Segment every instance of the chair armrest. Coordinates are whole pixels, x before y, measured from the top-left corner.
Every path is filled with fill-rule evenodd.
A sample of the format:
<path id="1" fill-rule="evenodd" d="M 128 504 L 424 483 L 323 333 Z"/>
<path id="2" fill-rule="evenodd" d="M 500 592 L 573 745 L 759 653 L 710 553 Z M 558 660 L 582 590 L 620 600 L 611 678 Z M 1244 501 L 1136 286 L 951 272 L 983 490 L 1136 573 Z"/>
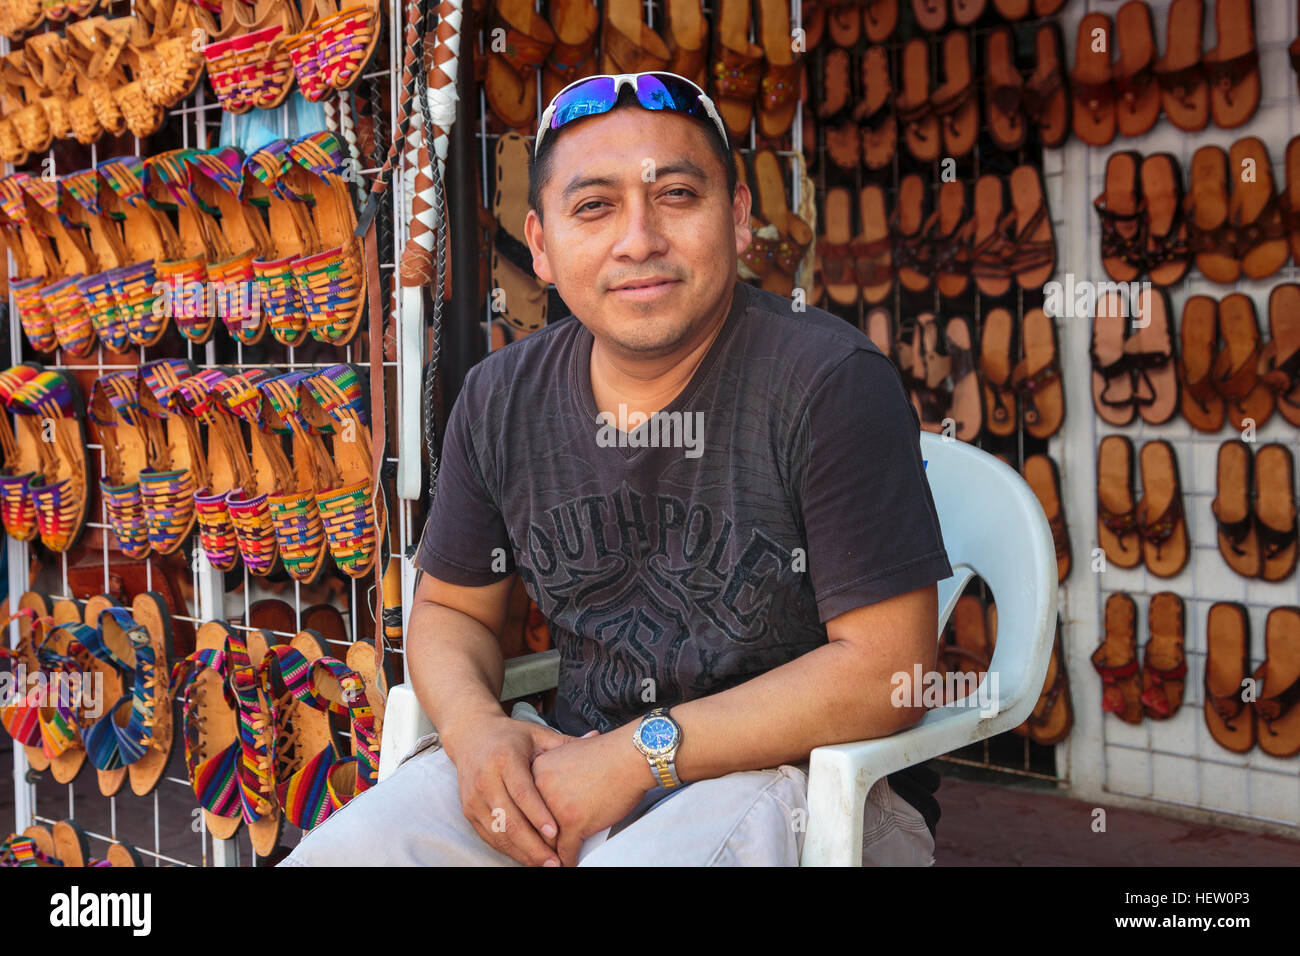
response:
<path id="1" fill-rule="evenodd" d="M 558 682 L 560 657 L 557 648 L 510 659 L 505 662 L 505 672 L 501 700 L 511 700 L 536 694 L 555 688 Z"/>

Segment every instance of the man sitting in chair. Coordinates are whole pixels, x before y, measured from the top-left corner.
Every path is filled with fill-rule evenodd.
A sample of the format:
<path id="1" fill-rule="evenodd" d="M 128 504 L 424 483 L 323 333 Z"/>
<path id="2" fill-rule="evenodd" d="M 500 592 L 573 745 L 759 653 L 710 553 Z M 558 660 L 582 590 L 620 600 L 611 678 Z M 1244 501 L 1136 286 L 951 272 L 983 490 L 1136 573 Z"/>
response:
<path id="1" fill-rule="evenodd" d="M 470 371 L 447 426 L 436 496 L 414 561 L 421 570 L 405 644 L 411 684 L 438 732 L 422 739 L 389 778 L 355 798 L 308 836 L 282 865 L 798 865 L 807 822 L 807 759 L 816 746 L 886 736 L 915 724 L 923 710 L 891 704 L 891 675 L 936 662 L 937 582 L 951 574 L 919 448 L 919 425 L 893 364 L 853 324 L 737 280 L 737 257 L 750 243 L 751 192 L 738 182 L 724 127 L 708 97 L 681 76 L 655 73 L 581 79 L 557 95 L 542 117 L 532 162 L 526 235 L 536 276 L 553 284 L 574 315 L 493 353 Z M 915 768 L 879 781 L 868 795 L 863 854 L 868 864 L 932 864 L 937 774 Z M 498 643 L 516 574 L 545 616 L 561 661 L 556 708 L 544 718 L 523 704 L 508 717 L 498 702 L 505 667 Z"/>

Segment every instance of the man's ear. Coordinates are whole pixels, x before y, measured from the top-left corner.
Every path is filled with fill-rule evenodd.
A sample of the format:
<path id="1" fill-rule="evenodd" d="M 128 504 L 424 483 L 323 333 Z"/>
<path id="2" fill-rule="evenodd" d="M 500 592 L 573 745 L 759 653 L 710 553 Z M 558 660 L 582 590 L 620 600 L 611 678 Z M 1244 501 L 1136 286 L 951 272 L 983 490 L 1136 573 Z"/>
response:
<path id="1" fill-rule="evenodd" d="M 542 225 L 535 211 L 530 208 L 526 216 L 524 227 L 525 237 L 533 255 L 533 269 L 538 278 L 544 283 L 553 283 L 554 279 L 545 249 Z"/>
<path id="2" fill-rule="evenodd" d="M 750 228 L 750 212 L 752 205 L 752 196 L 747 185 L 743 183 L 738 183 L 733 203 L 733 220 L 735 228 L 736 248 L 737 255 L 743 253 L 748 247 L 753 239 Z"/>

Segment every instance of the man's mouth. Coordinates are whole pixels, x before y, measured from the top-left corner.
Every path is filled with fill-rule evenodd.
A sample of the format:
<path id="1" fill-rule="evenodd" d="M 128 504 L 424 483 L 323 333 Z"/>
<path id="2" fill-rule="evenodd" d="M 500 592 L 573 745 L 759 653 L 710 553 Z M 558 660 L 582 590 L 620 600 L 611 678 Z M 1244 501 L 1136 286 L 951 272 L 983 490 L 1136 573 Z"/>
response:
<path id="1" fill-rule="evenodd" d="M 656 277 L 631 281 L 610 290 L 624 298 L 639 300 L 651 299 L 663 294 L 676 284 L 679 280 L 663 277 Z"/>

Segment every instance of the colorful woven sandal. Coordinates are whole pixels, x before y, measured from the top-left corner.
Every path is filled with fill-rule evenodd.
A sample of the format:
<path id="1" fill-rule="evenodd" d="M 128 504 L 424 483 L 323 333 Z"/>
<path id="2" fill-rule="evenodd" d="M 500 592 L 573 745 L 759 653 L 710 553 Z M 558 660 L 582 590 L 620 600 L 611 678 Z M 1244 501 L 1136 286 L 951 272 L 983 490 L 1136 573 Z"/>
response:
<path id="1" fill-rule="evenodd" d="M 169 108 L 191 95 L 197 87 L 203 75 L 206 62 L 200 50 L 195 48 L 195 39 L 203 34 L 205 22 L 196 6 L 189 0 L 154 0 L 153 29 L 148 41 L 151 52 L 151 69 L 143 79 L 145 91 L 154 102 Z M 140 12 L 143 4 L 137 3 L 135 9 Z"/>
<path id="2" fill-rule="evenodd" d="M 98 685 L 99 708 L 96 714 L 88 714 L 82 730 L 82 736 L 90 762 L 94 768 L 101 796 L 115 796 L 127 782 L 126 765 L 120 761 L 111 763 L 105 760 L 103 739 L 92 744 L 91 735 L 112 735 L 108 725 L 113 721 L 107 710 L 112 704 L 130 696 L 133 676 L 125 672 L 118 662 L 98 652 L 103 640 L 99 630 L 100 616 L 106 609 L 120 607 L 117 601 L 106 595 L 94 595 L 86 600 L 77 619 L 63 625 L 88 654 L 85 658 L 88 678 Z M 63 606 L 56 602 L 55 613 L 63 616 Z"/>
<path id="3" fill-rule="evenodd" d="M 56 552 L 66 552 L 72 547 L 84 529 L 88 507 L 88 482 L 90 467 L 84 424 L 86 412 L 80 389 L 71 373 L 46 369 L 19 388 L 10 398 L 10 406 L 18 414 L 33 417 L 39 424 L 44 447 L 52 457 L 43 477 L 32 479 L 27 486 L 35 509 L 37 529 L 45 546 Z"/>
<path id="4" fill-rule="evenodd" d="M 59 601 L 53 608 L 51 625 L 35 651 L 44 676 L 47 696 L 37 711 L 42 750 L 51 776 L 60 784 L 71 782 L 82 770 L 87 756 L 81 734 L 83 716 L 81 702 L 72 692 L 73 677 L 91 669 L 87 652 L 62 625 L 79 623 L 81 616 L 81 606 L 75 601 Z"/>
<path id="5" fill-rule="evenodd" d="M 40 481 L 48 464 L 48 444 L 42 442 L 40 428 L 32 416 L 16 415 L 16 432 L 10 422 L 9 414 L 12 395 L 43 370 L 35 362 L 11 367 L 0 374 L 0 400 L 6 412 L 0 416 L 0 443 L 3 447 L 4 466 L 0 473 L 0 519 L 7 534 L 16 540 L 31 540 L 37 533 L 35 508 L 29 492 L 29 485 L 34 479 Z"/>
<path id="6" fill-rule="evenodd" d="M 128 264 L 128 254 L 122 238 L 121 227 L 109 218 L 102 200 L 106 188 L 98 171 L 92 168 L 62 177 L 58 184 L 65 211 L 70 221 L 85 231 L 99 271 L 76 280 L 76 288 L 95 334 L 102 345 L 114 354 L 123 354 L 130 349 L 128 330 L 119 313 L 110 280 L 110 274 Z"/>
<path id="7" fill-rule="evenodd" d="M 147 363 L 139 368 L 141 411 L 160 422 L 166 438 L 155 445 L 151 466 L 140 473 L 141 491 L 151 549 L 160 554 L 170 554 L 176 551 L 193 530 L 197 520 L 193 491 L 208 484 L 208 473 L 198 420 L 187 413 L 177 394 L 178 384 L 195 373 L 194 365 L 185 359 L 162 359 Z"/>
<path id="8" fill-rule="evenodd" d="M 39 288 L 38 293 L 51 320 L 58 343 L 71 358 L 85 358 L 93 352 L 95 345 L 95 334 L 85 302 L 76 283 L 88 275 L 99 271 L 97 262 L 79 228 L 67 216 L 61 207 L 57 182 L 28 177 L 22 184 L 31 201 L 29 212 L 35 229 L 52 238 L 59 271 L 47 276 L 48 282 Z"/>
<path id="9" fill-rule="evenodd" d="M 232 837 L 242 822 L 247 822 L 252 846 L 259 855 L 268 856 L 277 843 L 284 822 L 276 800 L 274 770 L 275 728 L 268 666 L 264 666 L 269 646 L 264 634 L 251 631 L 248 644 L 221 621 L 201 624 L 196 637 L 196 651 L 174 666 L 170 688 L 174 698 L 183 699 L 182 720 L 187 771 L 210 833 L 219 840 Z"/>
<path id="10" fill-rule="evenodd" d="M 0 209 L 16 237 L 12 244 L 23 249 L 19 272 L 9 283 L 21 327 L 32 347 L 41 352 L 53 352 L 58 346 L 53 320 L 39 291 L 50 279 L 60 276 L 60 268 L 48 238 L 38 232 L 33 222 L 24 183 L 31 178 L 25 173 L 16 173 L 0 180 Z"/>
<path id="11" fill-rule="evenodd" d="M 309 332 L 317 340 L 340 346 L 347 344 L 356 334 L 365 304 L 365 273 L 360 240 L 353 236 L 357 221 L 352 192 L 344 179 L 346 156 L 343 144 L 332 132 L 318 132 L 300 138 L 288 148 L 287 155 L 297 165 L 282 175 L 294 194 L 311 197 L 314 224 L 324 251 L 297 259 L 292 264 L 300 300 L 306 312 Z"/>
<path id="12" fill-rule="evenodd" d="M 299 387 L 309 374 L 305 372 L 293 372 L 266 380 L 260 387 L 266 401 L 264 411 L 272 430 L 293 436 L 292 471 L 282 476 L 280 488 L 268 500 L 281 560 L 290 576 L 301 582 L 312 582 L 322 570 L 327 549 L 323 524 L 317 500 L 317 493 L 340 487 L 339 476 L 317 433 L 307 422 L 301 410 L 303 400 Z"/>
<path id="13" fill-rule="evenodd" d="M 307 340 L 307 318 L 295 274 L 295 260 L 310 258 L 321 251 L 321 241 L 309 211 L 308 200 L 290 190 L 284 178 L 296 165 L 288 156 L 289 143 L 279 140 L 252 154 L 245 163 L 245 197 L 250 203 L 267 208 L 271 246 L 267 256 L 254 260 L 253 265 L 260 291 L 259 303 L 268 320 L 273 337 L 283 345 L 299 346 Z"/>
<path id="14" fill-rule="evenodd" d="M 310 102 L 319 102 L 334 91 L 326 79 L 320 56 L 320 39 L 317 31 L 318 25 L 338 12 L 334 0 L 302 0 L 302 30 L 285 41 L 293 66 L 295 75 L 301 95 Z"/>
<path id="15" fill-rule="evenodd" d="M 362 3 L 348 5 L 337 13 L 327 17 L 313 25 L 316 36 L 316 56 L 323 79 L 336 91 L 344 91 L 356 84 L 374 54 L 381 31 L 384 5 L 378 0 L 363 0 Z"/>
<path id="16" fill-rule="evenodd" d="M 101 443 L 105 457 L 105 474 L 101 479 L 100 485 L 109 525 L 116 538 L 118 548 L 125 556 L 135 559 L 145 558 L 151 550 L 148 524 L 141 490 L 140 475 L 150 464 L 150 443 L 160 438 L 157 420 L 144 414 L 140 408 L 138 369 L 104 374 L 92 387 L 89 411 L 90 419 L 100 429 Z"/>
<path id="17" fill-rule="evenodd" d="M 371 573 L 383 538 L 385 511 L 381 497 L 376 507 L 376 487 L 372 470 L 371 437 L 368 418 L 366 382 L 356 366 L 339 364 L 308 376 L 300 384 L 303 419 L 319 434 L 332 436 L 333 454 L 329 456 L 340 481 L 316 492 L 316 499 L 330 552 L 339 568 L 351 577 L 362 578 Z"/>
<path id="18" fill-rule="evenodd" d="M 44 640 L 48 628 L 53 626 L 49 597 L 41 592 L 27 591 L 19 598 L 17 611 L 10 620 L 16 622 L 19 642 L 10 650 L 7 639 L 0 643 L 4 653 L 13 663 L 13 683 L 6 698 L 0 701 L 0 722 L 15 742 L 23 747 L 30 767 L 41 772 L 48 770 L 50 762 L 43 749 L 39 717 L 39 702 L 28 701 L 26 694 L 30 682 L 42 669 L 36 650 Z"/>
<path id="19" fill-rule="evenodd" d="M 281 479 L 291 471 L 279 436 L 272 433 L 264 411 L 265 400 L 259 385 L 275 376 L 265 369 L 251 369 L 241 374 L 231 376 L 215 386 L 216 397 L 222 406 L 234 419 L 246 421 L 250 435 L 249 477 L 247 482 L 232 489 L 225 499 L 239 551 L 250 574 L 257 576 L 267 576 L 279 568 L 279 551 L 269 501 L 270 495 L 280 490 Z"/>
<path id="20" fill-rule="evenodd" d="M 208 440 L 206 458 L 209 469 L 209 482 L 193 491 L 201 547 L 211 565 L 222 572 L 233 570 L 238 564 L 240 553 L 227 499 L 234 490 L 247 487 L 251 481 L 250 466 L 237 421 L 220 401 L 216 388 L 233 374 L 230 370 L 218 367 L 202 370 L 183 380 L 176 388 L 176 401 L 186 415 L 207 426 Z"/>

